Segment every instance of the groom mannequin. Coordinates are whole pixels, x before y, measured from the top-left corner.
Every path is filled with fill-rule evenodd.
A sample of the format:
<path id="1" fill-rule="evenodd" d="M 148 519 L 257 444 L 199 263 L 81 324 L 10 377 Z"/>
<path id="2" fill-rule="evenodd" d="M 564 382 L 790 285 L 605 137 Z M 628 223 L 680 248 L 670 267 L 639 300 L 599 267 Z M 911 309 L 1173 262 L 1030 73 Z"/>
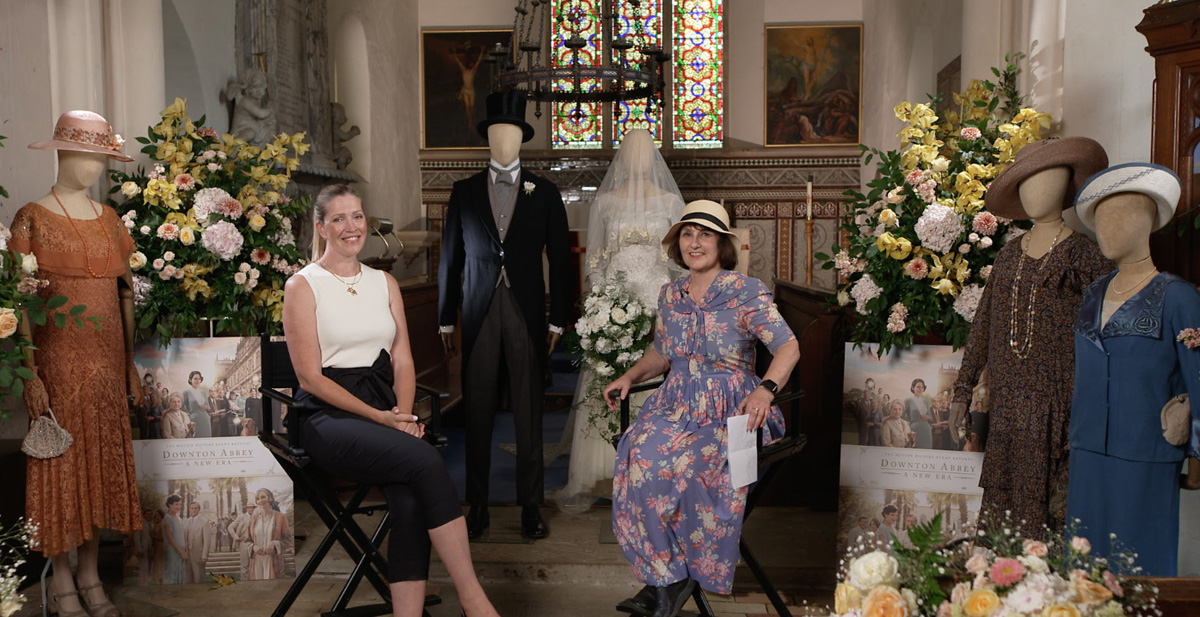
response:
<path id="1" fill-rule="evenodd" d="M 545 538 L 549 530 L 538 509 L 544 498 L 544 468 L 542 448 L 543 368 L 568 319 L 572 278 L 566 212 L 557 186 L 520 168 L 520 145 L 533 137 L 533 127 L 525 122 L 525 100 L 519 92 L 492 93 L 487 99 L 488 117 L 476 128 L 488 139 L 491 157 L 488 169 L 455 184 L 446 211 L 439 276 L 439 329 L 447 354 L 453 354 L 452 334 L 462 300 L 463 394 L 467 412 L 466 497 L 471 506 L 467 519 L 469 538 L 479 538 L 491 523 L 487 508 L 494 419 L 505 383 L 516 426 L 517 463 L 516 498 L 522 507 L 521 534 L 533 539 Z M 547 325 L 542 259 L 544 249 L 549 265 L 550 313 Z"/>

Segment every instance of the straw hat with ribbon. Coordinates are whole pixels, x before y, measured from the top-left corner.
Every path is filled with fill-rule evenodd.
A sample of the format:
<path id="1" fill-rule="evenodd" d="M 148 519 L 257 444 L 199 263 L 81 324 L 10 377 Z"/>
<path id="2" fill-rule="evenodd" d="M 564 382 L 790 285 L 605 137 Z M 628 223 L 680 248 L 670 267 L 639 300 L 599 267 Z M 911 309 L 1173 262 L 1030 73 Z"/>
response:
<path id="1" fill-rule="evenodd" d="M 682 226 L 690 224 L 698 225 L 736 238 L 736 234 L 731 229 L 728 215 L 723 206 L 710 200 L 697 200 L 688 203 L 682 211 L 680 220 L 668 230 L 661 242 L 664 249 L 668 249 L 677 242 L 679 231 Z"/>
<path id="2" fill-rule="evenodd" d="M 67 150 L 101 154 L 125 162 L 134 161 L 122 152 L 124 141 L 120 136 L 114 133 L 110 124 L 100 115 L 90 111 L 76 110 L 63 113 L 59 118 L 55 126 L 52 139 L 33 143 L 27 146 L 32 149 L 51 150 Z"/>

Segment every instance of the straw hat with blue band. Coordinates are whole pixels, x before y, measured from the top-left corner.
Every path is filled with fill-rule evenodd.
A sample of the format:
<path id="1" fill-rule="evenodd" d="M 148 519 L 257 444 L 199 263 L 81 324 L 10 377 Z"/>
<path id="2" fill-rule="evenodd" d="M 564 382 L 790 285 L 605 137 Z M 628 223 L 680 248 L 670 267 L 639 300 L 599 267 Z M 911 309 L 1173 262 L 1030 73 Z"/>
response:
<path id="1" fill-rule="evenodd" d="M 1088 178 L 1081 188 L 1076 198 L 1075 207 L 1081 222 L 1090 229 L 1095 229 L 1095 208 L 1104 199 L 1112 195 L 1131 192 L 1144 194 L 1152 199 L 1156 205 L 1155 230 L 1160 229 L 1172 220 L 1183 188 L 1177 174 L 1167 167 L 1150 163 L 1128 163 L 1110 167 Z"/>
<path id="2" fill-rule="evenodd" d="M 661 243 L 665 250 L 677 241 L 680 228 L 685 225 L 697 225 L 724 234 L 736 237 L 730 226 L 729 217 L 723 206 L 710 200 L 696 200 L 687 204 L 683 210 L 679 221 L 671 227 L 665 235 Z"/>

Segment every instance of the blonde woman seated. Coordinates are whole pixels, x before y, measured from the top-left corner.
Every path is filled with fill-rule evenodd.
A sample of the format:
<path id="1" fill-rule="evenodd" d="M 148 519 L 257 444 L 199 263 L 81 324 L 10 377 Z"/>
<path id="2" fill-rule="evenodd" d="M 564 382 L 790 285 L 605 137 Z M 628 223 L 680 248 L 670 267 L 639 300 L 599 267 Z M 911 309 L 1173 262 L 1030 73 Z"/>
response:
<path id="1" fill-rule="evenodd" d="M 902 418 L 904 411 L 904 403 L 898 399 L 891 403 L 889 410 L 890 414 L 883 423 L 881 431 L 882 445 L 886 447 L 901 448 L 912 447 L 915 442 L 916 434 L 911 429 L 910 423 Z"/>
<path id="2" fill-rule="evenodd" d="M 415 374 L 399 286 L 389 274 L 361 265 L 357 258 L 369 233 L 360 199 L 347 184 L 324 187 L 313 202 L 315 260 L 286 282 L 283 321 L 289 353 L 302 389 L 296 394 L 307 406 L 300 419 L 300 442 L 318 467 L 332 476 L 382 488 L 393 522 L 388 541 L 388 572 L 394 615 L 415 617 L 422 615 L 431 547 L 436 548 L 456 587 L 466 616 L 491 617 L 497 614 L 474 574 L 460 501 L 438 451 L 422 438 L 424 430 L 414 413 Z"/>

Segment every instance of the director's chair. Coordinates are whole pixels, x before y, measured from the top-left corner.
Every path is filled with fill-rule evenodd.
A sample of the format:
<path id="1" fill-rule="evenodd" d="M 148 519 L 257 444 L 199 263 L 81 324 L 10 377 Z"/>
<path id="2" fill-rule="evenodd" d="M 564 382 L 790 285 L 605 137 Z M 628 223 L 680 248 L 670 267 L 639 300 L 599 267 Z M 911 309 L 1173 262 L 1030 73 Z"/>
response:
<path id="1" fill-rule="evenodd" d="M 298 388 L 299 384 L 285 343 L 264 335 L 261 339 L 262 384 L 259 390 L 270 402 L 265 407 L 259 437 L 281 465 L 328 529 L 312 556 L 272 613 L 272 617 L 284 617 L 335 543 L 340 545 L 356 564 L 330 610 L 322 613 L 322 617 L 362 617 L 392 614 L 391 595 L 385 575 L 387 563 L 379 549 L 391 526 L 386 504 L 375 501 L 364 503 L 373 486 L 347 483 L 318 470 L 300 444 L 300 411 L 296 408 L 297 400 L 281 390 Z M 447 439 L 439 433 L 441 404 L 449 394 L 417 384 L 418 403 L 429 402 L 430 412 L 425 439 L 440 449 L 444 448 Z M 380 603 L 351 607 L 347 606 L 364 577 L 384 600 Z M 359 515 L 371 515 L 378 510 L 384 511 L 380 523 L 369 536 L 354 518 Z M 287 434 L 275 433 L 273 419 L 280 417 L 279 405 L 286 405 L 289 411 L 281 417 Z M 426 595 L 425 606 L 440 604 L 440 596 Z"/>

